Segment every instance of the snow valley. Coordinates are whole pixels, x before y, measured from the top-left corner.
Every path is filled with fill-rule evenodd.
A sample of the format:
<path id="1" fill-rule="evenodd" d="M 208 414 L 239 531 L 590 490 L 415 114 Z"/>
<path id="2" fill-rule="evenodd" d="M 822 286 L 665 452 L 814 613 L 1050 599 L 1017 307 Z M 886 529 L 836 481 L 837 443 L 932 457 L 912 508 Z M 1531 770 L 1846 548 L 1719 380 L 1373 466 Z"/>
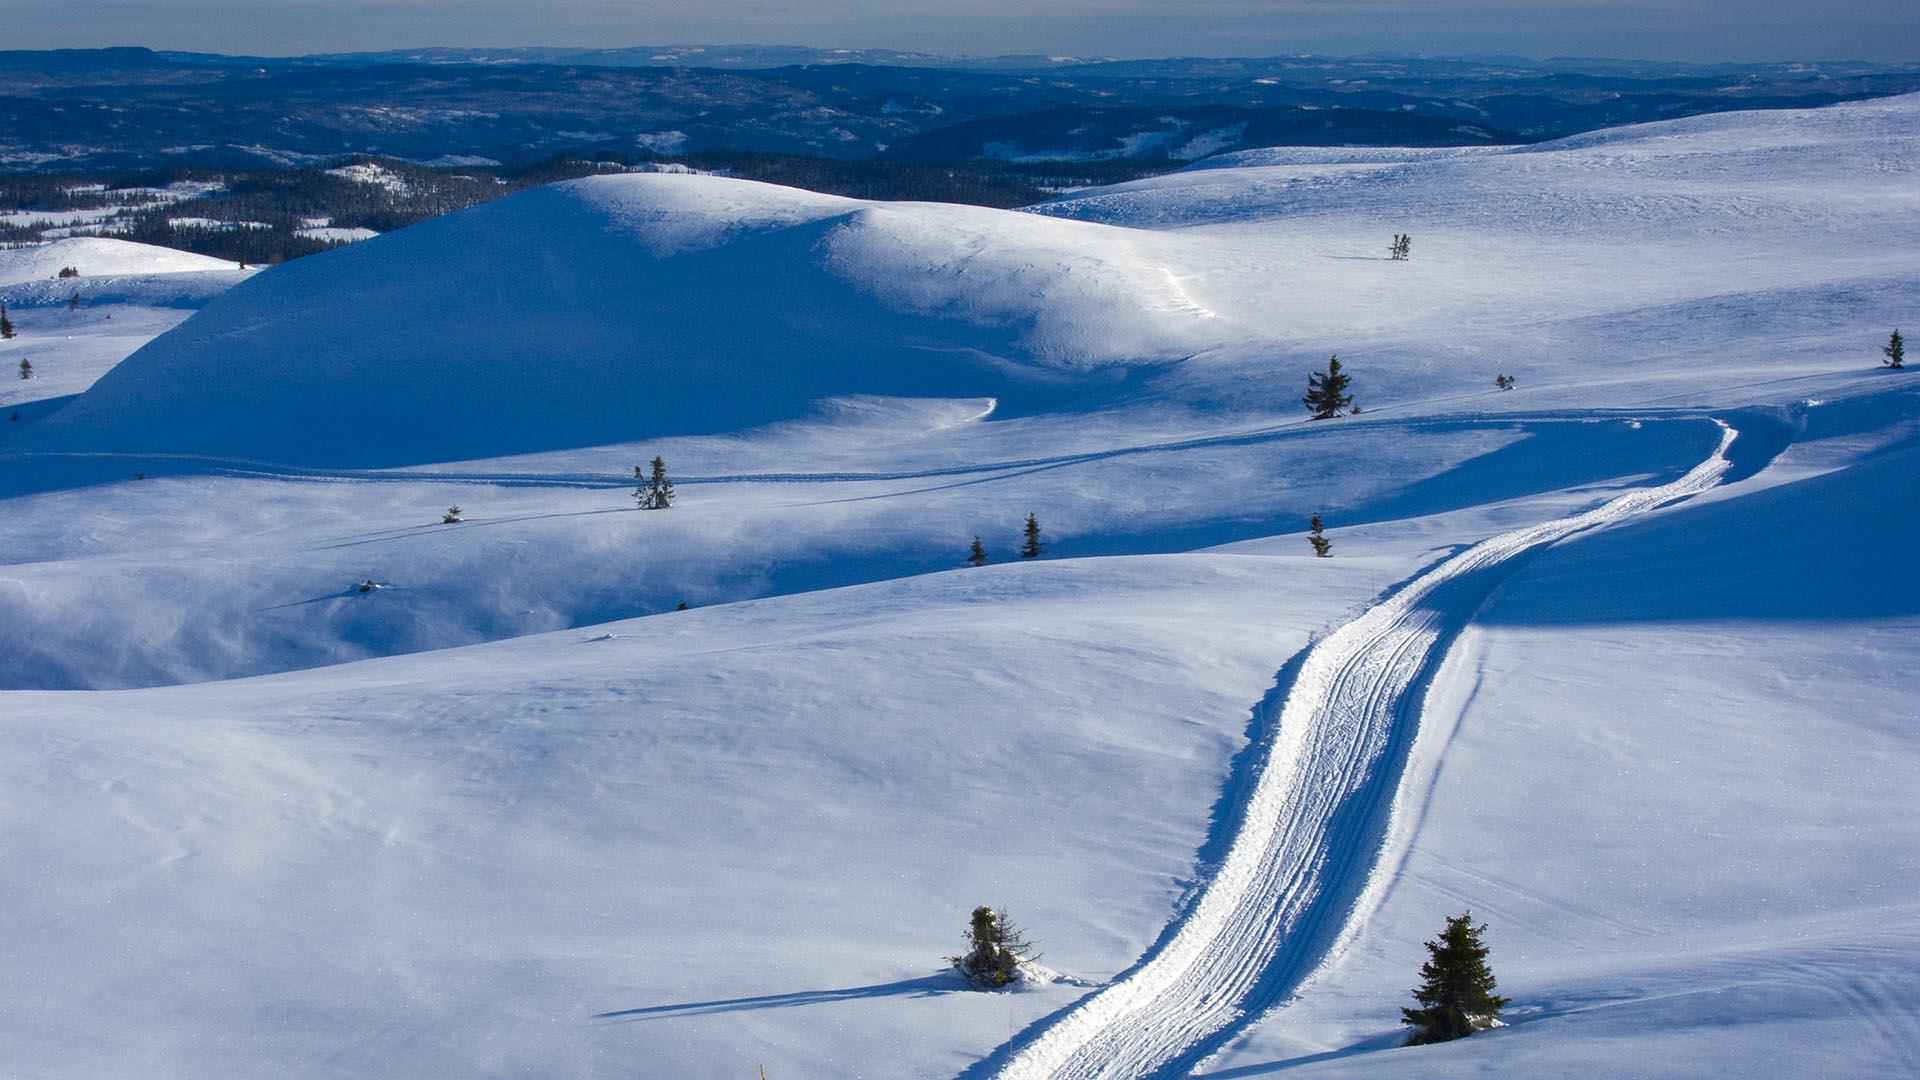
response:
<path id="1" fill-rule="evenodd" d="M 998 1076 L 1911 1075 L 1920 1068 L 1919 582 L 1903 554 L 1920 523 L 1920 381 L 1882 350 L 1920 304 L 1920 95 L 1797 111 L 1739 112 L 1590 133 L 1524 148 L 1250 149 L 1022 210 L 851 200 L 710 175 L 618 174 L 538 188 L 262 272 L 101 238 L 0 252 L 0 414 L 0 850 L 6 851 L 6 1072 L 28 1075 Z M 1486 922 L 1507 1026 L 1445 1045 L 1408 1046 L 1399 1020 L 1429 937 L 1462 910 Z M 1044 955 L 1045 974 L 983 993 L 947 964 L 981 906 L 1009 910 Z"/>

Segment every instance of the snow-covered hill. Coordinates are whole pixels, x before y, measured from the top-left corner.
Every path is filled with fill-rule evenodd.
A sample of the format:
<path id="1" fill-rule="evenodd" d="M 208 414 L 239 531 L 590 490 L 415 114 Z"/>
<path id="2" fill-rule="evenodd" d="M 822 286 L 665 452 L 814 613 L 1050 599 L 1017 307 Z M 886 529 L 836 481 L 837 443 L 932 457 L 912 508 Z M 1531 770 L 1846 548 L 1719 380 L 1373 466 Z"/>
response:
<path id="1" fill-rule="evenodd" d="M 57 278 L 62 270 L 76 270 L 80 278 L 146 276 L 236 269 L 232 263 L 188 252 L 112 238 L 78 237 L 0 251 L 0 286 Z M 62 282 L 71 287 L 85 285 L 85 281 L 70 278 Z"/>
<path id="2" fill-rule="evenodd" d="M 33 391 L 0 439 L 0 849 L 9 860 L 0 1030 L 22 1075 L 497 1074 L 772 1076 L 1272 1075 L 1910 1075 L 1918 1068 L 1920 836 L 1911 828 L 1920 601 L 1896 554 L 1915 526 L 1920 377 L 1879 367 L 1878 345 L 1920 305 L 1920 96 L 1801 113 L 1727 114 L 1503 152 L 1256 152 L 1021 212 L 835 199 L 706 176 L 623 176 L 546 188 L 258 274 L 132 356 L 72 402 Z M 1397 1020 L 1429 936 L 1464 907 L 1486 920 L 1513 1027 L 1443 1047 L 1398 1048 Z M 1068 980 L 1016 995 L 963 993 L 941 967 L 977 903 L 1007 906 Z M 0 355 L 55 370 L 105 356 L 101 326 L 171 324 L 132 297 L 98 308 L 29 307 Z M 1364 412 L 1310 423 L 1297 403 L 1308 373 L 1339 353 Z M 661 453 L 679 486 L 673 509 L 633 511 L 633 469 Z M 1043 523 L 1043 558 L 1013 555 L 1027 513 Z M 1335 557 L 1314 559 L 1301 531 L 1323 513 Z M 1410 261 L 1385 258 L 1393 233 L 1413 234 Z M 991 563 L 960 565 L 977 534 Z"/>

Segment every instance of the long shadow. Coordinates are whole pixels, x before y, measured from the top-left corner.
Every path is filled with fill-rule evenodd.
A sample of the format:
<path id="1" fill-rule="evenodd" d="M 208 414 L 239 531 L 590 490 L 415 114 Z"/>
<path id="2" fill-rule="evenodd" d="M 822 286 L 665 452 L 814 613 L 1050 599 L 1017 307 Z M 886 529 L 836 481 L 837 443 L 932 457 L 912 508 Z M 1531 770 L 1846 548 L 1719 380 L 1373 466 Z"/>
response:
<path id="1" fill-rule="evenodd" d="M 901 996 L 936 996 L 966 990 L 964 984 L 950 972 L 913 979 L 863 986 L 670 1004 L 595 1013 L 594 1020 L 631 1021 L 689 1016 L 700 1016 L 778 1008 L 788 1008 L 852 1000 Z"/>
<path id="2" fill-rule="evenodd" d="M 1378 1051 L 1398 1048 L 1406 1045 L 1407 1032 L 1390 1032 L 1367 1038 L 1343 1048 L 1287 1059 L 1238 1067 L 1208 1074 L 1209 1080 L 1243 1080 L 1250 1077 L 1273 1075 L 1299 1067 Z"/>
<path id="3" fill-rule="evenodd" d="M 323 545 L 323 551 L 415 538 L 437 532 L 483 528 L 540 520 L 550 520 L 630 512 L 634 507 L 621 506 L 593 510 L 521 515 L 517 517 L 463 520 L 452 523 L 426 523 L 400 530 L 394 530 L 360 539 L 355 539 Z"/>

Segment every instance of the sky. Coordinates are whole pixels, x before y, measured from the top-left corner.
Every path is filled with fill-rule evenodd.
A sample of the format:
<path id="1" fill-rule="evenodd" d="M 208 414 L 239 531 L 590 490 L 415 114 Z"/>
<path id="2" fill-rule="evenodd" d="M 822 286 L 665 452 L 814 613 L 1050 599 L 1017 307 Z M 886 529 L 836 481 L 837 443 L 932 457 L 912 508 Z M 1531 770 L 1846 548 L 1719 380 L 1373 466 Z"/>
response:
<path id="1" fill-rule="evenodd" d="M 1453 55 L 1592 56 L 1693 61 L 1850 59 L 1920 61 L 1920 5 L 1911 0 L 1434 0 L 710 0 L 692 5 L 682 0 L 292 0 L 96 0 L 51 4 L 38 0 L 0 0 L 1 48 L 28 49 L 117 45 L 267 55 L 441 46 L 569 45 L 612 46 L 715 43 L 911 49 L 947 54 L 1049 53 L 1080 56 L 1267 55 L 1303 52 Z"/>

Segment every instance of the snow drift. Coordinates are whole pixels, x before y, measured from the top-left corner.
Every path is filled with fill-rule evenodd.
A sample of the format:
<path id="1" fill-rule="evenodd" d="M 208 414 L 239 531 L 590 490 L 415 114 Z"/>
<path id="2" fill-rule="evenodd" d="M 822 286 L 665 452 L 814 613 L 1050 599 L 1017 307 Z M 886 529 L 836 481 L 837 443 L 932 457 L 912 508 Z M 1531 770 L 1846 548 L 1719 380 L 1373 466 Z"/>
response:
<path id="1" fill-rule="evenodd" d="M 49 429 L 60 448 L 203 454 L 309 464 L 364 466 L 447 460 L 741 428 L 803 414 L 816 399 L 849 394 L 1000 397 L 1012 408 L 1103 385 L 1132 365 L 1174 360 L 1201 347 L 1206 314 L 1183 302 L 1166 274 L 1140 258 L 1130 230 L 962 206 L 868 203 L 709 176 L 629 175 L 545 187 L 276 270 L 231 292 L 193 321 L 132 357 Z"/>

